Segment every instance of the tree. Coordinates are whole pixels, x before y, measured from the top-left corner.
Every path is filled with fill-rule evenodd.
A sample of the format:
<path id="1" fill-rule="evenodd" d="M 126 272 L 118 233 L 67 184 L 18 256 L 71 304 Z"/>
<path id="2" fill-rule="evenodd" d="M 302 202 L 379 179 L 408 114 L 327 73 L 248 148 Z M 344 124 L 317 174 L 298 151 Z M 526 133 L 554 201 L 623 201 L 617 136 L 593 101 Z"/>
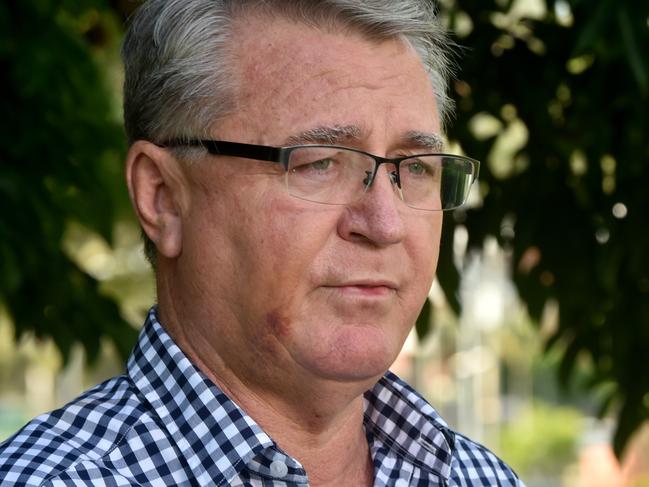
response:
<path id="1" fill-rule="evenodd" d="M 519 11 L 525 2 L 469 0 L 446 3 L 450 24 L 466 35 L 458 40 L 467 49 L 462 52 L 459 76 L 454 88 L 458 111 L 448 137 L 459 142 L 468 154 L 483 161 L 480 177 L 481 205 L 446 219 L 439 278 L 446 293 L 453 297 L 457 289 L 457 270 L 452 267 L 451 241 L 455 224 L 467 226 L 470 245 L 478 246 L 491 234 L 513 254 L 515 284 L 533 319 L 539 320 L 546 302 L 556 299 L 560 310 L 559 325 L 546 347 L 565 346 L 558 377 L 567 386 L 580 358 L 593 364 L 586 386 L 590 390 L 608 386 L 601 414 L 616 406 L 618 419 L 613 448 L 619 456 L 633 431 L 649 416 L 649 366 L 645 355 L 649 349 L 649 199 L 645 188 L 649 177 L 648 106 L 649 102 L 649 3 L 629 1 L 556 1 L 526 3 L 543 7 L 534 11 Z M 507 140 L 517 142 L 509 147 L 502 145 Z"/>
<path id="2" fill-rule="evenodd" d="M 17 336 L 29 330 L 39 337 L 50 336 L 66 358 L 74 342 L 82 342 L 91 358 L 96 356 L 102 336 L 110 337 L 123 357 L 127 355 L 135 340 L 135 330 L 121 317 L 116 303 L 99 292 L 99 283 L 62 251 L 62 243 L 68 222 L 75 221 L 98 233 L 110 242 L 114 220 L 127 203 L 122 181 L 122 163 L 125 144 L 114 103 L 115 98 L 108 88 L 105 75 L 98 61 L 99 52 L 118 42 L 117 31 L 111 33 L 110 18 L 102 2 L 91 0 L 61 2 L 50 0 L 22 0 L 0 4 L 0 87 L 2 94 L 0 124 L 0 270 L 0 298 L 13 320 Z"/>

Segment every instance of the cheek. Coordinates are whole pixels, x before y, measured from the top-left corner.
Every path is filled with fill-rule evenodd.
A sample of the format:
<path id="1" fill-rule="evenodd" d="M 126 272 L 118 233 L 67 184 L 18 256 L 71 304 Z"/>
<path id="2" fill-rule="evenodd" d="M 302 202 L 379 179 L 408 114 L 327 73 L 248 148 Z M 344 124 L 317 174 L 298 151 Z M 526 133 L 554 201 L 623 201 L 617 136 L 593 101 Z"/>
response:
<path id="1" fill-rule="evenodd" d="M 411 285 L 408 293 L 413 301 L 421 305 L 428 294 L 434 278 L 438 260 L 442 221 L 442 212 L 431 215 L 423 220 L 419 219 L 411 222 L 412 226 L 406 246 L 406 250 L 411 266 Z"/>
<path id="2" fill-rule="evenodd" d="M 414 264 L 416 269 L 427 270 L 431 268 L 433 273 L 438 259 L 443 215 L 441 211 L 432 213 L 420 215 L 416 214 L 407 222 L 408 226 L 407 251 L 411 260 Z"/>
<path id="3" fill-rule="evenodd" d="M 244 280 L 242 290 L 249 298 L 254 295 L 254 303 L 249 304 L 256 309 L 257 317 L 273 331 L 284 332 L 290 327 L 290 318 L 309 289 L 312 270 L 321 259 L 329 239 L 335 232 L 335 223 L 330 212 L 325 212 L 282 194 L 277 196 L 240 203 L 238 210 L 228 217 L 228 238 L 232 253 L 231 258 L 235 260 L 234 271 L 239 281 Z"/>
<path id="4" fill-rule="evenodd" d="M 336 214 L 325 206 L 298 200 L 288 196 L 269 201 L 265 208 L 260 212 L 260 220 L 256 229 L 258 242 L 250 242 L 254 246 L 261 245 L 265 250 L 268 263 L 272 264 L 274 271 L 282 275 L 294 274 L 293 278 L 303 280 L 307 279 L 309 269 L 327 249 L 330 240 L 336 235 Z"/>

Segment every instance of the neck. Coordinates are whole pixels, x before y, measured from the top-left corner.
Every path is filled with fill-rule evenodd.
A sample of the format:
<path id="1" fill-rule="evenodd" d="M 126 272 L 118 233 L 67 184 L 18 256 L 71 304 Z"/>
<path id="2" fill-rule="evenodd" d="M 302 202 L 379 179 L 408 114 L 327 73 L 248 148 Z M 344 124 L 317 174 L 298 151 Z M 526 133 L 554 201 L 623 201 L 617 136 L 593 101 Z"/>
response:
<path id="1" fill-rule="evenodd" d="M 364 486 L 373 485 L 373 469 L 368 446 L 363 427 L 363 392 L 376 383 L 376 378 L 360 383 L 343 383 L 331 380 L 304 377 L 294 371 L 286 371 L 281 382 L 276 377 L 264 379 L 247 374 L 225 362 L 211 340 L 202 333 L 186 333 L 194 328 L 190 311 L 179 312 L 172 300 L 165 299 L 164 293 L 159 293 L 159 316 L 166 329 L 193 363 L 216 384 L 273 438 L 280 447 L 304 466 L 311 484 L 315 486 Z M 252 368 L 263 369 L 265 365 L 252 362 Z"/>
<path id="2" fill-rule="evenodd" d="M 303 410 L 298 416 L 296 407 L 284 407 L 273 398 L 269 401 L 251 391 L 233 391 L 231 387 L 223 386 L 243 408 L 278 444 L 281 448 L 303 465 L 309 477 L 310 484 L 316 486 L 362 486 L 373 485 L 373 471 L 371 458 L 363 426 L 363 411 L 362 396 L 357 397 L 335 413 L 324 414 L 324 407 L 312 408 L 310 414 Z"/>

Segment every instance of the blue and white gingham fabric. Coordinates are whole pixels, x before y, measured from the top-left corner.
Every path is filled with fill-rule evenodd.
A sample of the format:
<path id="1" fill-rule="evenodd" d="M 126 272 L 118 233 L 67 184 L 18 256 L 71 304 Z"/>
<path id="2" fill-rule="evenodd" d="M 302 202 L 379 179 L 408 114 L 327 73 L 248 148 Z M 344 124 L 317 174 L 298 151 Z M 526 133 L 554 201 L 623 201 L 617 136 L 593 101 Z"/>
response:
<path id="1" fill-rule="evenodd" d="M 45 487 L 74 486 L 142 487 L 197 486 L 308 486 L 308 478 L 300 463 L 283 452 L 261 428 L 190 362 L 159 323 L 154 307 L 150 312 L 128 365 L 126 374 L 112 379 L 90 390 L 63 408 L 36 418 L 15 435 L 0 445 L 0 487 L 39 486 Z M 515 474 L 500 460 L 485 448 L 450 430 L 430 405 L 417 393 L 393 374 L 387 373 L 365 396 L 365 428 L 375 468 L 375 486 L 522 486 Z"/>

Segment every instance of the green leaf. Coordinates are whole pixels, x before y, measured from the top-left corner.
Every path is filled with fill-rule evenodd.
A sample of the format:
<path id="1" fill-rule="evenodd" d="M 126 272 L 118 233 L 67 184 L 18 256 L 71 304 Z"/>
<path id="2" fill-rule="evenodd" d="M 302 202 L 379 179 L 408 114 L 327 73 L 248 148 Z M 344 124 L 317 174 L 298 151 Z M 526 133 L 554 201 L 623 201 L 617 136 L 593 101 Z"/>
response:
<path id="1" fill-rule="evenodd" d="M 636 80 L 642 93 L 646 96 L 649 92 L 648 68 L 645 61 L 647 55 L 646 51 L 644 56 L 640 54 L 640 49 L 637 40 L 636 32 L 630 17 L 629 12 L 625 5 L 620 5 L 617 11 L 617 18 L 621 33 L 626 49 L 626 55 Z M 647 37 L 646 26 L 641 25 L 642 30 Z"/>

